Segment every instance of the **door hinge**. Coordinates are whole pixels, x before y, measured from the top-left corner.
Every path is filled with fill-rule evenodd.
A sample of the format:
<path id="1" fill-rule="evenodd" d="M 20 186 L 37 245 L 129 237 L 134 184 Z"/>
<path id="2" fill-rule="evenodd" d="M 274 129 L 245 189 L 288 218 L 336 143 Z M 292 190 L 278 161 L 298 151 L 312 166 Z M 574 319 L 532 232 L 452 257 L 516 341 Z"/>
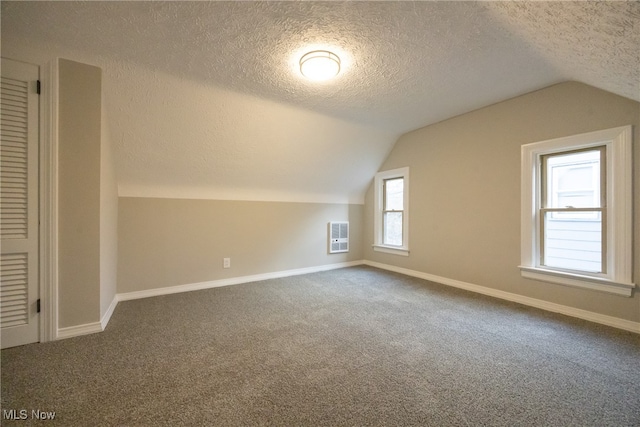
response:
<path id="1" fill-rule="evenodd" d="M 37 301 L 37 313 L 40 313 L 41 311 L 41 301 L 39 298 Z"/>
<path id="2" fill-rule="evenodd" d="M 41 93 L 41 81 L 39 80 L 37 80 L 36 89 L 37 94 L 40 95 Z"/>

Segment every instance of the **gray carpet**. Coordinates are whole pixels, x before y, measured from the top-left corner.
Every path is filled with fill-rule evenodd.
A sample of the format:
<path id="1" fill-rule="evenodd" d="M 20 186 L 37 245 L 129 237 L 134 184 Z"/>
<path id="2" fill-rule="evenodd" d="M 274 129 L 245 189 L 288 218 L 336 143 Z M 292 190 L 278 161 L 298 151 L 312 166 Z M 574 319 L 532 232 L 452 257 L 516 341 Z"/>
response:
<path id="1" fill-rule="evenodd" d="M 356 267 L 325 272 L 120 303 L 104 333 L 43 344 L 34 344 L 2 351 L 2 409 L 56 411 L 54 422 L 3 420 L 2 425 L 127 426 L 277 425 L 290 426 L 321 425 L 518 426 L 640 426 L 640 336 L 610 328 L 368 267 Z"/>

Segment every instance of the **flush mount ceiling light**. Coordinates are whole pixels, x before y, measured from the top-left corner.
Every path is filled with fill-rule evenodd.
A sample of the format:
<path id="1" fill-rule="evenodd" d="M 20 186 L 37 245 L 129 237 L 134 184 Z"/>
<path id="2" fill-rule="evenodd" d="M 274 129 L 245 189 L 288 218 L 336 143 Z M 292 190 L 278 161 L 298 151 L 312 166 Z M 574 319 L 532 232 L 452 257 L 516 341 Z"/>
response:
<path id="1" fill-rule="evenodd" d="M 300 70 L 303 75 L 309 79 L 318 81 L 330 79 L 336 76 L 340 70 L 340 58 L 335 54 L 331 52 L 323 50 L 317 50 L 306 53 L 300 60 Z"/>

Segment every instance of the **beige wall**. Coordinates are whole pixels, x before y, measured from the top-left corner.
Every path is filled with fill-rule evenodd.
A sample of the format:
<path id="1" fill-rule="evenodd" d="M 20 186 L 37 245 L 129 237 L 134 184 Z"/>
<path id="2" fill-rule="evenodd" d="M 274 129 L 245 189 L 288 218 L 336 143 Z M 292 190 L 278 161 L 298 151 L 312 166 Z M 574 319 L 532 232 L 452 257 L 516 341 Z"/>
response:
<path id="1" fill-rule="evenodd" d="M 575 82 L 567 82 L 465 114 L 406 134 L 401 137 L 380 170 L 386 170 L 406 166 L 410 166 L 410 257 L 402 257 L 373 251 L 373 189 L 369 189 L 366 195 L 364 225 L 365 233 L 364 255 L 365 259 L 449 278 L 633 321 L 640 321 L 640 298 L 636 292 L 631 298 L 523 279 L 518 268 L 520 260 L 520 148 L 522 144 L 630 124 L 634 125 L 634 207 L 635 252 L 634 281 L 639 282 L 640 264 L 637 260 L 640 249 L 640 105 L 636 102 Z"/>
<path id="2" fill-rule="evenodd" d="M 102 111 L 100 174 L 100 319 L 104 316 L 113 301 L 117 291 L 117 236 L 118 220 L 118 190 L 108 118 L 103 104 Z"/>
<path id="3" fill-rule="evenodd" d="M 362 205 L 307 203 L 234 201 L 120 197 L 119 203 L 118 236 L 118 293 L 123 293 L 157 288 L 325 265 L 362 259 Z M 350 220 L 350 252 L 343 254 L 328 254 L 327 241 L 327 222 Z M 231 268 L 223 269 L 224 257 L 231 257 Z"/>
<path id="4" fill-rule="evenodd" d="M 100 321 L 100 179 L 101 155 L 101 72 L 99 68 L 67 60 L 59 59 L 59 120 L 58 233 L 59 280 L 58 293 L 58 327 L 62 328 Z"/>

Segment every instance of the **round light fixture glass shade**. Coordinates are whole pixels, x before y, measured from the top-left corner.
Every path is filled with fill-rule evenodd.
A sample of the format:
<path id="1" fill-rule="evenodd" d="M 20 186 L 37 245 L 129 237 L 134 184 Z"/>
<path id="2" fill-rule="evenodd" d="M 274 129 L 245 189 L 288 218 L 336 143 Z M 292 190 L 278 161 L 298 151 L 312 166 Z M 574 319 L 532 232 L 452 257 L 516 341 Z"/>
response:
<path id="1" fill-rule="evenodd" d="M 318 81 L 330 79 L 336 76 L 340 70 L 340 58 L 332 52 L 321 50 L 317 50 L 305 54 L 300 60 L 300 70 L 303 75 L 309 79 Z"/>

